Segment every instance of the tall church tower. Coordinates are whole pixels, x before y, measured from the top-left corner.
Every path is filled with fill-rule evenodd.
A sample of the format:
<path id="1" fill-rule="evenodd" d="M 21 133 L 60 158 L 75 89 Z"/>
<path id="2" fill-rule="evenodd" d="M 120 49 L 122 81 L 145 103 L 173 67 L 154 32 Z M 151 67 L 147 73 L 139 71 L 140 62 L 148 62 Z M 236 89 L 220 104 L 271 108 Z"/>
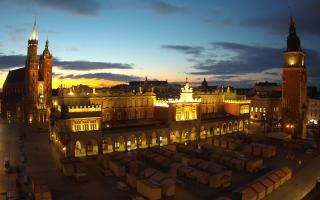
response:
<path id="1" fill-rule="evenodd" d="M 296 32 L 295 24 L 291 16 L 290 20 L 289 33 L 287 40 L 287 48 L 283 55 L 284 55 L 283 77 L 282 92 L 282 127 L 284 131 L 290 134 L 295 137 L 302 138 L 306 135 L 306 124 L 305 119 L 307 104 L 307 73 L 305 65 L 305 55 L 301 48 L 300 44 L 300 40 Z"/>
<path id="2" fill-rule="evenodd" d="M 26 94 L 26 103 L 27 105 L 25 106 L 27 115 L 26 118 L 30 123 L 34 121 L 36 118 L 37 105 L 38 97 L 38 58 L 37 54 L 38 40 L 38 35 L 36 26 L 36 22 L 35 20 L 30 37 L 28 41 L 28 49 L 26 63 L 26 86 L 25 84 L 26 90 L 25 88 Z"/>
<path id="3" fill-rule="evenodd" d="M 52 55 L 49 50 L 48 46 L 49 44 L 48 40 L 46 40 L 46 43 L 45 48 L 40 58 L 40 74 L 42 75 L 44 84 L 42 85 L 44 86 L 43 93 L 45 101 L 46 108 L 51 108 L 51 104 L 52 88 L 52 69 L 53 59 Z"/>

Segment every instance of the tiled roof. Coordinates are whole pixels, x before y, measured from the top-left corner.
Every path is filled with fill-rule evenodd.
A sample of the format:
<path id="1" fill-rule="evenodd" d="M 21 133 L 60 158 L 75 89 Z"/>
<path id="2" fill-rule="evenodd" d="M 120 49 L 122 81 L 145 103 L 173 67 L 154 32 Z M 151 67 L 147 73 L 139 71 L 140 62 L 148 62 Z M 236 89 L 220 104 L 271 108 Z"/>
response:
<path id="1" fill-rule="evenodd" d="M 4 85 L 9 84 L 19 83 L 23 83 L 25 80 L 25 68 L 23 68 L 25 67 L 21 68 L 9 71 L 9 72 L 6 78 Z"/>

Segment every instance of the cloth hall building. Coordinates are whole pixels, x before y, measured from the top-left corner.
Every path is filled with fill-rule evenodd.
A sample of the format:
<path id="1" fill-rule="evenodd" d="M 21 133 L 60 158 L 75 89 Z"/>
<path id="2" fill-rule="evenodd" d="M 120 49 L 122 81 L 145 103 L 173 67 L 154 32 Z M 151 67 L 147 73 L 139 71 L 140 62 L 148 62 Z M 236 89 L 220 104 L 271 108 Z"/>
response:
<path id="1" fill-rule="evenodd" d="M 73 90 L 61 89 L 59 96 L 53 98 L 53 103 L 55 111 L 51 123 L 51 138 L 57 145 L 64 155 L 70 157 L 79 157 L 109 153 L 117 151 L 131 151 L 140 148 L 145 148 L 166 145 L 170 143 L 183 143 L 196 140 L 206 141 L 215 135 L 221 135 L 225 134 L 247 132 L 249 124 L 249 113 L 250 101 L 245 99 L 238 99 L 234 91 L 229 88 L 219 88 L 201 87 L 194 91 L 190 84 L 187 81 L 180 90 L 180 95 L 175 98 L 157 98 L 152 87 L 140 87 L 139 91 L 119 89 L 115 90 L 110 89 L 103 91 L 93 89 L 92 93 L 75 93 Z"/>

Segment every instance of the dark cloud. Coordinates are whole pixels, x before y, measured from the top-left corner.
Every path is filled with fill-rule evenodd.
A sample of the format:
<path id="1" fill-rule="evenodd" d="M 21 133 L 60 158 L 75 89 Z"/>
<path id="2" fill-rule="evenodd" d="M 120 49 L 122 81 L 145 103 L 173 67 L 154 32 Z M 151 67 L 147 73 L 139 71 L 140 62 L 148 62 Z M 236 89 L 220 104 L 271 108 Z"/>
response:
<path id="1" fill-rule="evenodd" d="M 52 72 L 52 76 L 55 77 L 59 77 L 63 75 L 64 74 L 60 73 Z"/>
<path id="2" fill-rule="evenodd" d="M 79 15 L 88 16 L 92 16 L 97 15 L 100 11 L 102 7 L 100 1 L 96 0 L 1 0 L 5 3 L 12 3 L 23 6 L 28 7 L 26 8 L 31 9 L 34 5 L 38 5 L 38 6 L 56 10 L 61 11 L 67 12 L 72 14 Z M 34 14 L 38 14 L 38 13 L 34 11 L 37 9 L 33 9 L 29 11 L 33 13 Z"/>
<path id="3" fill-rule="evenodd" d="M 306 34 L 315 36 L 320 37 L 320 20 L 316 20 L 320 18 L 320 14 L 319 10 L 320 6 L 320 0 L 309 0 L 307 1 L 298 1 L 294 7 L 293 6 L 293 11 L 292 16 L 293 15 L 296 22 L 297 27 L 298 31 Z M 289 15 L 288 11 L 280 10 L 277 12 L 269 12 L 269 15 L 264 15 L 252 17 L 249 17 L 241 22 L 241 25 L 252 27 L 256 27 L 266 29 L 270 32 L 283 35 L 282 34 L 287 30 L 289 22 Z"/>
<path id="4" fill-rule="evenodd" d="M 101 62 L 81 61 L 62 61 L 55 59 L 54 62 L 54 66 L 56 66 L 63 69 L 72 70 L 88 70 L 107 69 L 132 69 L 134 64 L 118 63 Z M 0 53 L 0 70 L 8 69 L 11 68 L 15 67 L 24 66 L 26 58 L 26 56 L 24 55 L 1 55 Z"/>
<path id="5" fill-rule="evenodd" d="M 26 60 L 26 56 L 22 55 L 6 55 L 0 54 L 0 70 L 4 70 L 15 67 L 19 67 L 24 66 L 25 60 Z"/>
<path id="6" fill-rule="evenodd" d="M 133 68 L 133 64 L 114 63 L 102 62 L 81 61 L 63 61 L 55 60 L 54 63 L 54 65 L 64 69 L 73 70 L 87 70 L 106 69 L 131 69 Z"/>
<path id="7" fill-rule="evenodd" d="M 234 56 L 228 59 L 219 60 L 217 59 L 207 59 L 193 66 L 194 68 L 200 71 L 196 72 L 192 72 L 192 74 L 201 75 L 205 75 L 209 74 L 213 75 L 218 74 L 240 74 L 257 72 L 261 72 L 271 68 L 280 68 L 282 59 L 281 50 L 273 48 L 268 47 L 252 46 L 242 44 L 227 42 L 216 42 L 212 44 L 216 50 L 223 50 L 231 52 L 235 54 Z"/>
<path id="8" fill-rule="evenodd" d="M 229 59 L 217 60 L 214 59 L 210 60 L 207 59 L 193 66 L 193 68 L 200 71 L 195 72 L 191 72 L 191 74 L 198 75 L 222 75 L 256 73 L 260 73 L 272 69 L 277 68 L 281 68 L 283 64 L 283 60 L 282 55 L 283 49 L 259 46 L 247 45 L 235 43 L 227 42 L 216 42 L 211 44 L 218 49 L 222 49 L 234 53 L 235 55 Z M 306 54 L 306 63 L 310 76 L 319 76 L 319 72 L 320 70 L 318 66 L 320 65 L 319 54 L 316 50 L 305 50 Z"/>
<path id="9" fill-rule="evenodd" d="M 264 72 L 264 74 L 269 75 L 279 75 L 279 73 L 275 72 Z"/>
<path id="10" fill-rule="evenodd" d="M 61 79 L 69 78 L 67 79 L 77 79 L 81 78 L 96 79 L 106 80 L 117 81 L 122 81 L 124 82 L 141 80 L 142 78 L 142 77 L 127 75 L 122 74 L 104 73 L 86 73 L 88 74 L 83 74 L 75 75 L 71 74 L 63 76 L 58 77 Z"/>
<path id="11" fill-rule="evenodd" d="M 95 0 L 49 0 L 51 1 L 45 0 L 34 0 L 34 2 L 41 6 L 53 9 L 65 11 L 73 14 L 90 16 L 97 15 L 101 8 L 101 5 L 99 1 Z"/>
<path id="12" fill-rule="evenodd" d="M 180 13 L 184 13 L 188 11 L 189 9 L 185 7 L 171 4 L 160 0 L 144 0 L 143 2 L 150 8 L 155 12 L 158 14 L 164 15 Z"/>
<path id="13" fill-rule="evenodd" d="M 182 53 L 189 54 L 196 56 L 198 56 L 202 54 L 205 49 L 204 47 L 199 46 L 195 46 L 179 45 L 162 45 L 162 48 L 165 49 L 174 50 Z"/>

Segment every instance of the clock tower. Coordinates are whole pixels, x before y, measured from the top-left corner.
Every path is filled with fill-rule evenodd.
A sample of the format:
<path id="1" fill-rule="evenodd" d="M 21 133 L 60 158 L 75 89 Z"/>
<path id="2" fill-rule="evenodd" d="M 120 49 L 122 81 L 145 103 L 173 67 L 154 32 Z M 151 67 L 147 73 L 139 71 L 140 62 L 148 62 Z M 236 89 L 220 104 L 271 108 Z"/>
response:
<path id="1" fill-rule="evenodd" d="M 301 138 L 305 137 L 306 131 L 306 122 L 305 120 L 307 104 L 307 73 L 305 63 L 305 54 L 302 50 L 300 44 L 300 40 L 296 32 L 295 22 L 294 22 L 292 16 L 290 19 L 289 34 L 287 38 L 287 47 L 283 55 L 284 59 L 284 63 L 282 77 L 283 81 L 282 86 L 282 127 L 284 131 L 290 134 L 294 137 Z"/>

